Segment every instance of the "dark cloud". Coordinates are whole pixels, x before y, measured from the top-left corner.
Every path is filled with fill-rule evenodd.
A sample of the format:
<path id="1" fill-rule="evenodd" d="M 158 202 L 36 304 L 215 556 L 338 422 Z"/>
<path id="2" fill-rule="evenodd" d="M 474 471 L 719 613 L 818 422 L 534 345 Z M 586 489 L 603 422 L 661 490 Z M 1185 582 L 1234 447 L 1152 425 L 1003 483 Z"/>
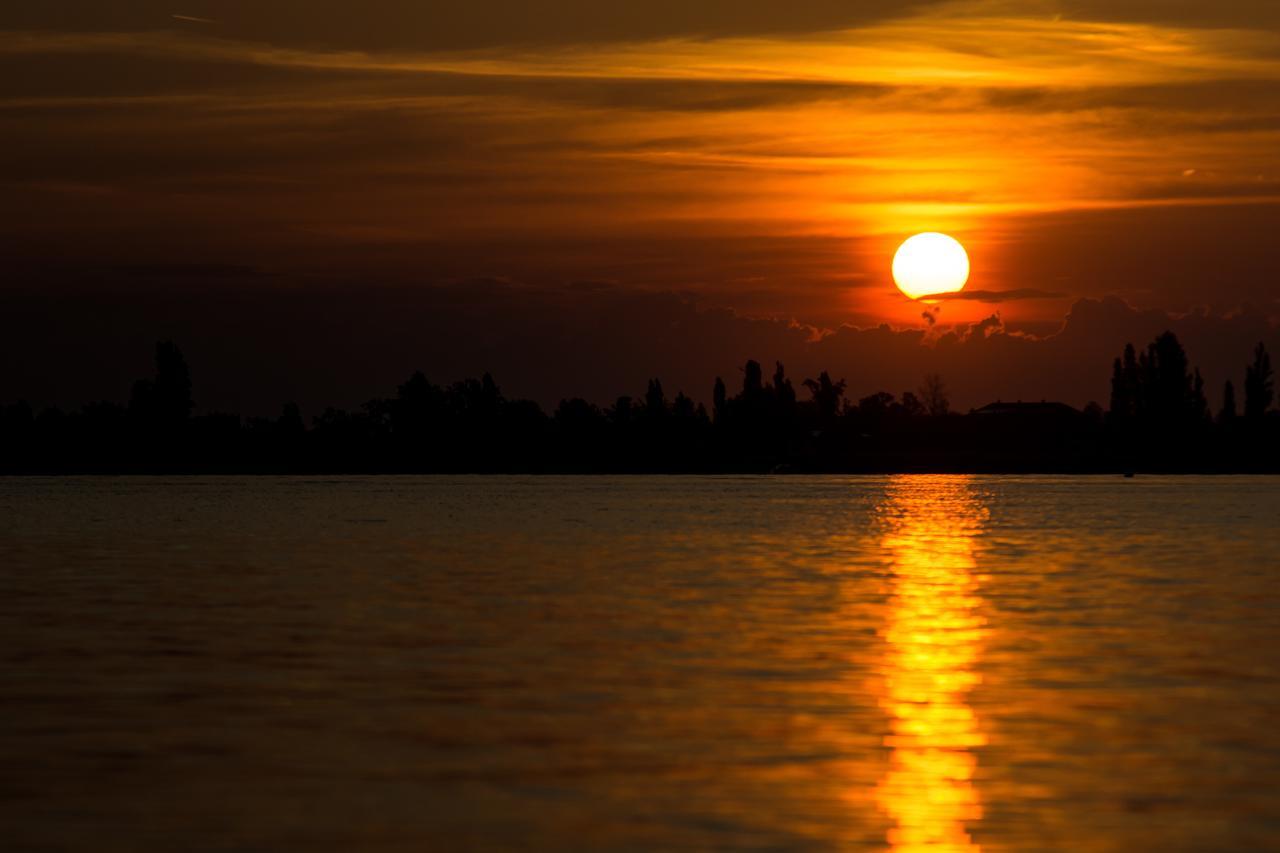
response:
<path id="1" fill-rule="evenodd" d="M 360 49 L 457 49 L 536 44 L 565 44 L 662 38 L 804 33 L 840 29 L 947 5 L 937 0 L 796 0 L 783 4 L 762 0 L 649 0 L 643 3 L 600 3 L 593 0 L 471 0 L 465 4 L 438 0 L 366 0 L 357 7 L 335 0 L 188 0 L 177 12 L 171 0 L 131 0 L 127 3 L 104 3 L 99 0 L 60 0 L 56 2 L 15 4 L 5 12 L 5 26 L 11 29 L 45 29 L 65 31 L 142 31 L 197 27 L 203 33 L 289 45 Z M 1197 0 L 1059 0 L 1055 3 L 1027 3 L 1021 10 L 1041 15 L 1058 11 L 1070 19 L 1217 27 L 1280 28 L 1280 8 L 1271 0 L 1226 0 L 1212 4 Z M 1002 9 L 1020 10 L 1017 4 Z"/>
<path id="2" fill-rule="evenodd" d="M 998 281 L 1044 282 L 1050 289 L 1084 295 L 1120 294 L 1137 304 L 1183 311 L 1202 304 L 1224 312 L 1243 302 L 1262 304 L 1274 298 L 1280 266 L 1280 242 L 1272 237 L 1280 227 L 1280 204 L 1268 200 L 1251 203 L 1196 205 L 1163 205 L 1058 212 L 1020 218 L 1017 229 L 1018 239 L 1005 248 L 999 259 Z"/>
<path id="3" fill-rule="evenodd" d="M 784 4 L 762 0 L 648 0 L 642 3 L 601 3 L 596 0 L 472 0 L 462 3 L 439 0 L 365 0 L 356 7 L 339 0 L 191 0 L 182 6 L 185 17 L 214 19 L 201 32 L 286 45 L 344 48 L 458 49 L 531 44 L 565 44 L 678 37 L 703 37 L 804 32 L 837 29 L 901 14 L 936 4 L 936 0 L 901 0 L 890 5 L 876 0 L 797 0 Z M 178 29 L 171 0 L 132 0 L 128 3 L 104 3 L 99 0 L 61 0 L 51 3 L 24 3 L 5 11 L 5 26 L 11 29 L 48 29 L 74 32 Z"/>
<path id="4" fill-rule="evenodd" d="M 1028 300 L 1055 299 L 1066 298 L 1067 294 L 1060 292 L 1039 290 L 1032 288 L 1022 288 L 1007 290 L 966 290 L 954 293 L 939 294 L 926 298 L 944 301 L 975 301 L 995 304 L 1004 302 Z"/>
<path id="5" fill-rule="evenodd" d="M 1064 15 L 1075 19 L 1155 23 L 1169 25 L 1258 29 L 1265 28 L 1280 29 L 1280 7 L 1272 0 L 1223 0 L 1219 2 L 1205 2 L 1201 0 L 1059 0 L 1058 5 Z"/>
<path id="6" fill-rule="evenodd" d="M 1100 87 L 1069 87 L 1055 88 L 1038 85 L 1014 86 L 981 89 L 978 93 L 982 106 L 1009 111 L 1069 113 L 1105 110 L 1130 111 L 1147 121 L 1146 131 L 1153 130 L 1149 123 L 1156 116 L 1169 127 L 1193 126 L 1203 129 L 1213 129 L 1212 125 L 1204 124 L 1204 117 L 1187 109 L 1212 104 L 1216 118 L 1229 124 L 1243 114 L 1260 109 L 1269 114 L 1277 110 L 1278 102 L 1275 83 L 1272 79 L 1238 79 L 1228 76 L 1206 80 L 1171 79 L 1163 82 L 1139 85 L 1112 85 Z M 1112 121 L 1123 119 L 1114 112 L 1107 116 Z"/>

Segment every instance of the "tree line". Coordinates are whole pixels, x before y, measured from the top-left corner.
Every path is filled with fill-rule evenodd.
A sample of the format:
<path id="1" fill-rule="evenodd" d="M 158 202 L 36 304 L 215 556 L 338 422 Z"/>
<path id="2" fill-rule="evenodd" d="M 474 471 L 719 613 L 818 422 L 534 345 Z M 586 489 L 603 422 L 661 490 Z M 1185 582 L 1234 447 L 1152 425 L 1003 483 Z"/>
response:
<path id="1" fill-rule="evenodd" d="M 1222 394 L 1222 405 L 1216 414 L 1211 413 L 1200 369 L 1191 367 L 1184 348 L 1172 332 L 1165 331 L 1139 353 L 1131 343 L 1113 363 L 1106 436 L 1110 448 L 1124 457 L 1149 466 L 1181 458 L 1200 463 L 1211 462 L 1226 470 L 1275 470 L 1277 413 L 1271 411 L 1274 400 L 1274 376 L 1266 345 L 1258 343 L 1244 373 L 1244 412 L 1238 409 L 1235 382 L 1226 380 Z"/>
<path id="2" fill-rule="evenodd" d="M 824 372 L 794 383 L 779 362 L 768 377 L 758 361 L 746 361 L 735 394 L 720 376 L 713 381 L 711 411 L 681 392 L 670 398 L 659 379 L 651 379 L 642 395 L 619 397 L 604 408 L 580 398 L 563 399 L 551 414 L 531 400 L 506 398 L 490 374 L 438 386 L 416 371 L 389 397 L 372 399 L 355 411 L 328 408 L 307 422 L 296 404 L 286 403 L 275 419 L 196 411 L 191 372 L 182 351 L 170 341 L 156 344 L 154 376 L 134 382 L 127 404 L 95 401 L 69 413 L 53 406 L 36 413 L 23 401 L 0 406 L 0 471 L 11 473 L 596 472 L 981 471 L 1280 471 L 1280 413 L 1272 411 L 1275 384 L 1268 352 L 1260 342 L 1243 376 L 1243 411 L 1239 411 L 1234 383 L 1226 382 L 1221 410 L 1211 415 L 1202 378 L 1173 332 L 1165 332 L 1140 352 L 1130 344 L 1114 362 L 1109 409 L 1092 403 L 1082 411 L 1056 403 L 997 403 L 963 415 L 952 412 L 943 377 L 928 374 L 918 389 L 849 399 L 846 382 Z"/>

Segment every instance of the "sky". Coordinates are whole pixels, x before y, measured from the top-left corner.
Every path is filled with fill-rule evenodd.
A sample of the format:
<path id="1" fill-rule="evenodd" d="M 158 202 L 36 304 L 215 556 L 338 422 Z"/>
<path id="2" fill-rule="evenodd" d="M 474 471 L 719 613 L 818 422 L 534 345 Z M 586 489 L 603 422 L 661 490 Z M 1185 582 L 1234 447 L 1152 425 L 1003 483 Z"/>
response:
<path id="1" fill-rule="evenodd" d="M 1236 378 L 1257 339 L 1280 342 L 1280 5 L 1271 0 L 991 0 L 932 2 L 652 0 L 648 2 L 337 0 L 67 0 L 6 10 L 0 35 L 0 398 L 63 404 L 124 396 L 158 337 L 172 337 L 188 352 L 202 409 L 270 410 L 292 398 L 312 412 L 388 393 L 415 368 L 442 382 L 489 369 L 508 392 L 547 403 L 578 394 L 604 403 L 655 376 L 701 400 L 748 358 L 785 361 L 798 378 L 824 368 L 849 379 L 851 395 L 912 389 L 925 371 L 941 371 L 961 409 L 998 399 L 1105 400 L 1110 361 L 1123 345 L 1174 327 L 1212 384 Z M 889 270 L 895 246 L 917 231 L 946 231 L 965 243 L 974 271 L 963 297 L 924 307 L 896 291 Z"/>

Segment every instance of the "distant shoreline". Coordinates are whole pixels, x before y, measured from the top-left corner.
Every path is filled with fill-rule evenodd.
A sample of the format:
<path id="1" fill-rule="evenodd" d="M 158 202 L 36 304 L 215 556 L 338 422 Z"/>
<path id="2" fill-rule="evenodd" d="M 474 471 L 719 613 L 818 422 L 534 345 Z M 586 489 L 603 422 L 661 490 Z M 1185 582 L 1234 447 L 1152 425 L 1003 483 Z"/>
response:
<path id="1" fill-rule="evenodd" d="M 374 398 L 352 412 L 330 408 L 306 422 L 297 404 L 285 403 L 278 418 L 246 418 L 230 413 L 195 413 L 192 378 L 184 356 L 173 342 L 157 343 L 154 378 L 135 381 L 128 405 L 97 401 L 70 413 L 50 408 L 37 413 L 23 402 L 0 406 L 0 474 L 430 474 L 471 473 L 518 474 L 909 474 L 1197 474 L 1280 473 L 1280 411 L 1274 411 L 1274 380 L 1269 355 L 1261 342 L 1245 371 L 1239 410 L 1233 383 L 1225 383 L 1221 411 L 1211 413 L 1200 373 L 1172 332 L 1164 332 L 1140 352 L 1130 344 L 1114 362 L 1109 407 L 1093 403 L 1081 410 L 1057 401 L 996 401 L 963 414 L 953 412 L 942 376 L 928 374 L 917 391 L 875 393 L 856 401 L 845 398 L 846 382 L 825 372 L 796 384 L 777 362 L 771 376 L 753 359 L 743 365 L 741 390 L 731 397 L 723 378 L 715 377 L 710 410 L 681 392 L 669 399 L 659 379 L 651 379 L 643 396 L 621 396 L 606 409 L 580 398 L 564 399 L 550 415 L 533 401 L 506 398 L 490 374 L 438 386 L 416 371 L 389 398 Z"/>

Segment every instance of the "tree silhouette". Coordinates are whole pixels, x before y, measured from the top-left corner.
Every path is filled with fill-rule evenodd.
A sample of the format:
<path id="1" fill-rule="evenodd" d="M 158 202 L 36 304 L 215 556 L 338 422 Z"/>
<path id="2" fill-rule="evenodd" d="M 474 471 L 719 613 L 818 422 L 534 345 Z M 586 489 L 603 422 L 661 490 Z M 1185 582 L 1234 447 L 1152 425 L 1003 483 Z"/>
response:
<path id="1" fill-rule="evenodd" d="M 874 418 L 878 418 L 888 414 L 895 403 L 894 395 L 886 392 L 879 392 L 860 399 L 857 406 L 858 412 L 863 415 Z"/>
<path id="2" fill-rule="evenodd" d="M 298 405 L 294 402 L 288 402 L 283 405 L 281 414 L 276 424 L 277 430 L 282 437 L 288 439 L 297 439 L 305 432 L 306 428 Z"/>
<path id="3" fill-rule="evenodd" d="M 138 380 L 134 384 L 129 407 L 130 413 L 148 424 L 150 428 L 165 431 L 173 431 L 188 419 L 194 407 L 190 374 L 185 358 L 176 345 L 169 341 L 158 342 L 155 349 L 155 377 L 150 380 Z"/>
<path id="4" fill-rule="evenodd" d="M 900 407 L 904 416 L 908 418 L 915 418 L 923 416 L 926 412 L 925 405 L 915 393 L 911 391 L 904 391 L 901 397 Z"/>
<path id="5" fill-rule="evenodd" d="M 1202 409 L 1203 391 L 1202 386 L 1197 390 L 1184 349 L 1173 332 L 1167 330 L 1155 339 L 1139 359 L 1139 371 L 1141 378 L 1141 416 L 1162 428 L 1188 424 L 1197 421 Z"/>
<path id="6" fill-rule="evenodd" d="M 1141 377 L 1136 352 L 1132 343 L 1127 343 L 1121 356 L 1113 362 L 1109 416 L 1113 423 L 1120 425 L 1134 420 L 1140 416 L 1142 408 Z"/>
<path id="7" fill-rule="evenodd" d="M 422 466 L 436 449 L 436 445 L 443 437 L 440 432 L 446 420 L 447 401 L 444 389 L 432 384 L 421 371 L 415 371 L 408 380 L 397 388 L 397 397 L 384 407 L 391 438 L 397 453 L 410 459 L 415 466 Z"/>
<path id="8" fill-rule="evenodd" d="M 932 373 L 918 392 L 868 394 L 851 406 L 845 399 L 847 384 L 824 371 L 802 383 L 810 398 L 801 403 L 781 361 L 767 381 L 757 360 L 744 363 L 742 391 L 731 398 L 719 377 L 713 389 L 714 423 L 701 404 L 680 391 L 672 401 L 655 376 L 638 396 L 622 395 L 606 411 L 580 398 L 563 399 L 550 419 L 534 401 L 506 398 L 488 373 L 441 386 L 416 371 L 387 398 L 373 398 L 351 413 L 328 407 L 307 426 L 296 404 L 286 404 L 274 418 L 194 412 L 190 371 L 180 350 L 169 341 L 156 345 L 154 375 L 134 384 L 128 408 L 109 402 L 88 403 L 77 410 L 45 409 L 37 414 L 26 404 L 0 405 L 0 472 L 230 471 L 237 472 L 737 471 L 1050 470 L 1205 470 L 1280 471 L 1280 419 L 1266 416 L 1275 396 L 1269 355 L 1260 344 L 1246 373 L 1248 428 L 1236 423 L 1236 386 L 1226 382 L 1216 424 L 1209 418 L 1203 378 L 1173 334 L 1166 331 L 1141 351 L 1128 344 L 1112 366 L 1111 409 L 1105 422 L 1096 403 L 1081 413 L 1062 403 L 1002 404 L 952 416 L 943 380 Z"/>
<path id="9" fill-rule="evenodd" d="M 1223 403 L 1222 408 L 1218 417 L 1218 422 L 1225 425 L 1234 422 L 1237 417 L 1237 405 L 1234 385 L 1229 379 L 1224 383 L 1223 398 Z"/>
<path id="10" fill-rule="evenodd" d="M 775 362 L 776 367 L 773 379 L 773 389 L 780 411 L 789 416 L 793 410 L 796 402 L 796 394 L 791 382 L 785 375 L 785 368 L 781 361 Z"/>
<path id="11" fill-rule="evenodd" d="M 554 416 L 554 421 L 565 430 L 581 435 L 594 431 L 603 420 L 603 416 L 598 407 L 581 398 L 563 399 L 559 404 Z"/>
<path id="12" fill-rule="evenodd" d="M 156 375 L 154 382 L 154 404 L 157 415 L 165 424 L 174 425 L 187 421 L 195 405 L 192 397 L 192 383 L 187 362 L 178 347 L 172 341 L 164 341 L 157 344 L 155 353 Z"/>
<path id="13" fill-rule="evenodd" d="M 645 405 L 644 410 L 646 417 L 653 419 L 663 417 L 667 414 L 668 408 L 664 392 L 660 380 L 656 379 L 649 379 L 648 386 L 645 397 Z"/>
<path id="14" fill-rule="evenodd" d="M 134 453 L 139 459 L 148 460 L 148 466 L 172 467 L 178 463 L 183 452 L 191 414 L 194 408 L 191 376 L 186 360 L 177 346 L 171 340 L 156 343 L 154 355 L 155 374 L 152 379 L 140 379 L 133 384 L 126 417 L 133 423 Z"/>
<path id="15" fill-rule="evenodd" d="M 1185 350 L 1173 332 L 1167 331 L 1155 338 L 1139 356 L 1131 344 L 1127 344 L 1122 357 L 1113 361 L 1111 401 L 1109 421 L 1114 429 L 1133 440 L 1156 438 L 1171 440 L 1179 436 L 1185 438 L 1192 432 L 1205 426 L 1210 420 L 1203 378 L 1198 368 L 1191 369 Z"/>
<path id="16" fill-rule="evenodd" d="M 1260 422 L 1271 405 L 1274 398 L 1273 374 L 1269 355 L 1264 344 L 1259 342 L 1255 349 L 1253 363 L 1246 369 L 1245 390 L 1245 418 L 1252 423 Z"/>
<path id="17" fill-rule="evenodd" d="M 847 383 L 842 379 L 838 382 L 832 382 L 828 372 L 824 370 L 819 375 L 818 379 L 805 379 L 803 383 L 810 393 L 818 415 L 819 422 L 825 424 L 832 422 L 840 412 L 841 403 Z"/>
<path id="18" fill-rule="evenodd" d="M 949 414 L 950 404 L 948 394 L 941 376 L 935 372 L 925 375 L 920 391 L 921 401 L 928 415 L 932 417 L 941 417 Z"/>
<path id="19" fill-rule="evenodd" d="M 1204 392 L 1204 382 L 1201 372 L 1197 366 L 1193 373 L 1192 391 L 1190 405 L 1191 415 L 1195 423 L 1202 425 L 1211 419 L 1208 401 Z"/>
<path id="20" fill-rule="evenodd" d="M 633 398 L 627 394 L 617 397 L 614 404 L 607 413 L 608 420 L 618 427 L 625 427 L 631 424 L 634 418 Z"/>
<path id="21" fill-rule="evenodd" d="M 749 404 L 755 404 L 763 395 L 763 377 L 761 365 L 756 360 L 748 360 L 743 369 L 744 376 L 743 381 L 742 398 Z"/>
<path id="22" fill-rule="evenodd" d="M 678 419 L 685 420 L 698 417 L 698 407 L 690 397 L 686 396 L 681 390 L 677 395 L 672 405 L 671 412 L 673 416 Z"/>

